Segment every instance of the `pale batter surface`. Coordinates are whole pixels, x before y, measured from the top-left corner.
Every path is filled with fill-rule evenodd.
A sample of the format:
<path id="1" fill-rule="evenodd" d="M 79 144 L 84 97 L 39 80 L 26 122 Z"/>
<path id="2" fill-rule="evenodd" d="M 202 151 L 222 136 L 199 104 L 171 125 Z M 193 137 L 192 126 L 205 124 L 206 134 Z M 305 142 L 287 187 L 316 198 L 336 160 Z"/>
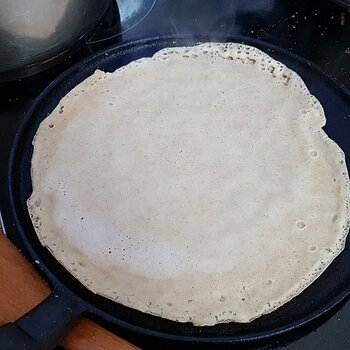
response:
<path id="1" fill-rule="evenodd" d="M 172 320 L 200 325 L 211 325 L 228 321 L 248 322 L 279 307 L 298 294 L 316 279 L 343 249 L 349 225 L 349 179 L 343 151 L 321 130 L 326 120 L 321 105 L 308 91 L 300 77 L 283 65 L 255 48 L 239 44 L 208 43 L 196 47 L 163 49 L 150 58 L 138 60 L 112 73 L 97 72 L 72 90 L 40 125 L 33 143 L 32 174 L 33 192 L 28 201 L 29 212 L 40 240 L 65 267 L 90 290 L 127 306 Z"/>

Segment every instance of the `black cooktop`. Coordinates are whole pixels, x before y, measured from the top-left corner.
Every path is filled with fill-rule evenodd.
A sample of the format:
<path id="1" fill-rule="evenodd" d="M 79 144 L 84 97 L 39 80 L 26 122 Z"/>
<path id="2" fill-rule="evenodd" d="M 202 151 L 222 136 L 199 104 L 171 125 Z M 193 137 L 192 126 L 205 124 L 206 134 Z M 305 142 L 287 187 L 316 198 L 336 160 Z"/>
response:
<path id="1" fill-rule="evenodd" d="M 118 43 L 138 38 L 162 34 L 205 33 L 226 33 L 233 35 L 243 35 L 272 43 L 308 59 L 317 64 L 327 73 L 350 89 L 350 31 L 350 11 L 329 0 L 310 1 L 256 0 L 249 1 L 243 0 L 158 0 L 148 16 L 140 23 L 130 30 L 103 44 L 92 47 L 83 47 L 77 53 L 46 73 L 32 79 L 0 85 L 0 178 L 0 210 L 5 219 L 8 203 L 2 199 L 6 186 L 5 181 L 9 151 L 16 131 L 28 108 L 43 88 L 63 70 L 74 62 L 94 51 L 114 43 Z M 263 347 L 267 348 L 337 350 L 350 349 L 350 300 L 324 318 L 322 325 L 318 324 L 290 338 L 278 340 Z M 129 337 L 129 340 L 142 348 L 155 348 L 155 344 L 149 343 L 135 337 Z M 10 226 L 5 225 L 6 230 L 11 230 Z"/>

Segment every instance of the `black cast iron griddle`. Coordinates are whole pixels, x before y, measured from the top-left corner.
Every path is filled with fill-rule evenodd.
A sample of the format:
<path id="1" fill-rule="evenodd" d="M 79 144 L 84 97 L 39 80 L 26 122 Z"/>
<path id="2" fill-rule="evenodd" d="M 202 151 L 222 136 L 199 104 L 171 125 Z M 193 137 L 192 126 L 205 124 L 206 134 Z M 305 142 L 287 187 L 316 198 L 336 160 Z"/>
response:
<path id="1" fill-rule="evenodd" d="M 342 86 L 327 76 L 317 67 L 311 63 L 286 51 L 264 42 L 243 37 L 230 37 L 214 34 L 194 36 L 169 36 L 144 39 L 113 47 L 91 56 L 69 69 L 50 84 L 39 97 L 29 111 L 16 137 L 10 158 L 8 181 L 9 196 L 12 216 L 7 222 L 13 222 L 13 227 L 7 227 L 9 239 L 20 241 L 25 247 L 27 256 L 38 269 L 41 274 L 53 287 L 54 291 L 50 297 L 30 313 L 15 323 L 2 328 L 0 339 L 1 344 L 5 328 L 24 341 L 31 342 L 49 349 L 68 327 L 73 319 L 82 313 L 86 314 L 109 329 L 116 332 L 125 330 L 165 340 L 185 342 L 189 344 L 238 344 L 258 342 L 291 332 L 319 318 L 342 301 L 350 294 L 350 243 L 348 242 L 345 249 L 316 281 L 298 296 L 272 313 L 261 317 L 248 324 L 230 323 L 207 327 L 196 327 L 189 323 L 178 323 L 143 313 L 123 306 L 89 291 L 64 269 L 40 243 L 36 235 L 27 211 L 26 201 L 32 192 L 30 171 L 32 152 L 32 140 L 40 123 L 57 105 L 60 100 L 74 87 L 98 69 L 110 72 L 139 58 L 150 56 L 164 47 L 192 45 L 206 41 L 241 42 L 257 47 L 277 60 L 282 62 L 301 76 L 309 89 L 323 105 L 327 118 L 326 132 L 343 150 L 348 158 L 350 154 L 350 93 Z M 47 318 L 38 320 L 43 313 Z M 24 329 L 26 336 L 19 331 Z M 17 343 L 15 349 L 20 349 Z"/>

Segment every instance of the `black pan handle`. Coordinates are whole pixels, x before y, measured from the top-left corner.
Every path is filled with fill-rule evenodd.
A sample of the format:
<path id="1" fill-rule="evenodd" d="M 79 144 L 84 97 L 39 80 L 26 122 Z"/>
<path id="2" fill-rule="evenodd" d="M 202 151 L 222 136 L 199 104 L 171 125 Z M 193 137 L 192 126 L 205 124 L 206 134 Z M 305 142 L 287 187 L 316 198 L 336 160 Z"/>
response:
<path id="1" fill-rule="evenodd" d="M 8 323 L 0 327 L 0 350 L 52 350 L 62 338 L 66 332 L 83 311 L 79 303 L 68 296 L 64 293 L 58 293 L 55 290 L 50 296 L 33 309 L 13 323 Z"/>

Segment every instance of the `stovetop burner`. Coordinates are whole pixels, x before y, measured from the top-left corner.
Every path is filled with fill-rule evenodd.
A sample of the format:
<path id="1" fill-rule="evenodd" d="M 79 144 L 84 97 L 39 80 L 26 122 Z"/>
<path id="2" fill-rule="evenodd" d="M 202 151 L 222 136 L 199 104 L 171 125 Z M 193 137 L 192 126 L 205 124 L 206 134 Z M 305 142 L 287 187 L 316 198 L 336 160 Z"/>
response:
<path id="1" fill-rule="evenodd" d="M 328 0 L 310 1 L 259 0 L 255 1 L 235 0 L 219 0 L 213 1 L 189 0 L 151 0 L 147 1 L 137 0 L 118 0 L 120 17 L 116 15 L 115 8 L 109 11 L 100 27 L 90 39 L 89 45 L 85 45 L 57 65 L 38 75 L 18 81 L 0 85 L 0 178 L 5 179 L 7 175 L 8 157 L 15 134 L 28 108 L 43 89 L 65 69 L 91 53 L 113 44 L 117 44 L 137 38 L 165 34 L 206 33 L 228 33 L 232 35 L 243 35 L 272 43 L 306 58 L 317 64 L 327 73 L 350 89 L 350 74 L 348 70 L 350 63 L 350 14 L 348 9 Z M 328 315 L 329 319 L 315 331 L 308 329 L 295 336 L 300 338 L 279 339 L 267 347 L 278 348 L 282 344 L 291 343 L 283 349 L 301 349 L 340 350 L 349 348 L 350 340 L 350 301 L 333 315 Z M 7 189 L 5 181 L 0 181 L 0 209 L 3 215 L 5 230 L 11 230 L 11 223 L 8 219 L 8 203 L 1 198 Z M 135 343 L 142 348 L 157 347 L 154 343 L 146 341 L 135 336 L 129 336 L 129 340 Z M 165 344 L 169 348 L 177 348 L 179 345 Z M 134 4 L 134 10 L 128 6 Z M 106 32 L 109 39 L 105 40 Z"/>

